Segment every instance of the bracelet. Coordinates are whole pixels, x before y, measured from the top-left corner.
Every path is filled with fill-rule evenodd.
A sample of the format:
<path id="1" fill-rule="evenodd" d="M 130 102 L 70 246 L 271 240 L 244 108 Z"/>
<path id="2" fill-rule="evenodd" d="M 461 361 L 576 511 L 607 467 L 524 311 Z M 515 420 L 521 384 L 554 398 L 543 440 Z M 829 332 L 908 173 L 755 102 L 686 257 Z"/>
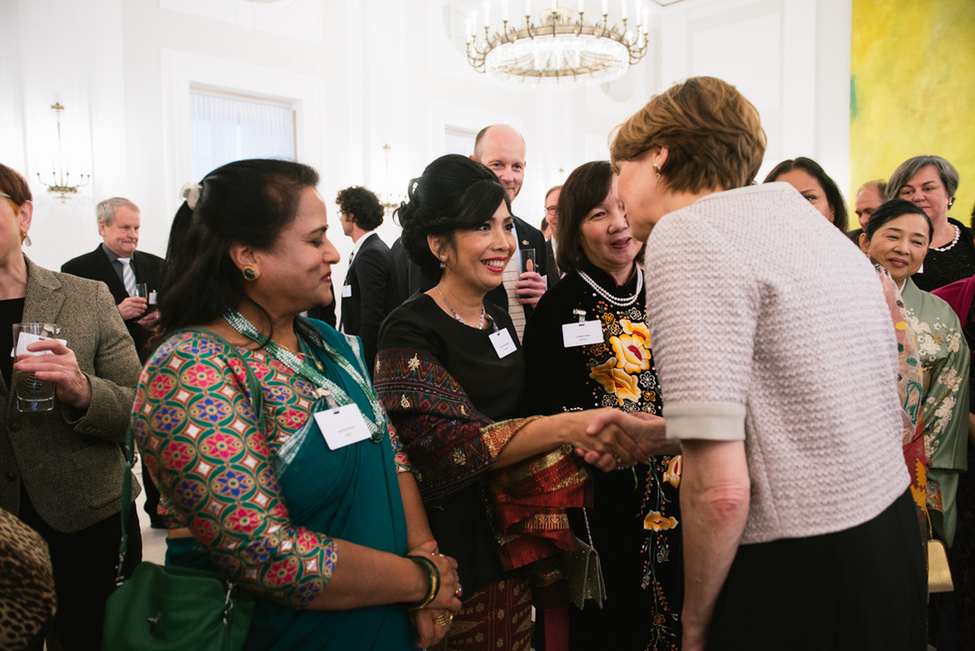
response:
<path id="1" fill-rule="evenodd" d="M 426 571 L 429 582 L 429 586 L 426 595 L 420 601 L 406 604 L 407 610 L 418 610 L 424 608 L 434 601 L 440 589 L 441 577 L 438 569 L 432 560 L 428 557 L 416 555 L 410 555 L 405 557 L 420 565 Z"/>

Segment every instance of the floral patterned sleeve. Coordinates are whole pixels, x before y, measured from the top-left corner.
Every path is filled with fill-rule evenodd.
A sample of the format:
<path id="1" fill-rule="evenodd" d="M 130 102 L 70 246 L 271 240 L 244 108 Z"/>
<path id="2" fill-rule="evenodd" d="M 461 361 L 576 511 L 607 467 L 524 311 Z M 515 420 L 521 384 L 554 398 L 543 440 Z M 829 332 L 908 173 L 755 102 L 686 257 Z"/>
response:
<path id="1" fill-rule="evenodd" d="M 306 607 L 324 588 L 332 575 L 337 559 L 336 544 L 328 537 L 291 524 L 271 461 L 272 451 L 310 416 L 293 373 L 253 353 L 243 353 L 263 388 L 267 432 L 260 432 L 240 359 L 226 352 L 223 345 L 199 333 L 186 333 L 164 343 L 150 359 L 141 376 L 133 409 L 133 425 L 140 450 L 169 507 L 169 514 L 178 524 L 189 527 L 197 541 L 208 549 L 212 562 L 241 585 L 293 608 Z"/>

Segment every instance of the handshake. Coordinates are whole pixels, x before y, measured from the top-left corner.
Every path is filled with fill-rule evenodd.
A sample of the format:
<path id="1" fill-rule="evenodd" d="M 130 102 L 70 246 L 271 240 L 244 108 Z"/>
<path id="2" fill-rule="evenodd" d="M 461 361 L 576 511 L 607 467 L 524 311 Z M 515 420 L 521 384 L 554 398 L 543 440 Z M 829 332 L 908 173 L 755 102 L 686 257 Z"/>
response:
<path id="1" fill-rule="evenodd" d="M 609 471 L 622 467 L 627 467 L 646 460 L 650 455 L 681 454 L 680 441 L 666 439 L 666 422 L 664 418 L 644 413 L 627 413 L 611 408 L 599 409 L 562 414 L 556 417 L 571 417 L 573 421 L 566 431 L 567 440 L 574 448 L 576 453 L 588 463 L 604 471 Z"/>

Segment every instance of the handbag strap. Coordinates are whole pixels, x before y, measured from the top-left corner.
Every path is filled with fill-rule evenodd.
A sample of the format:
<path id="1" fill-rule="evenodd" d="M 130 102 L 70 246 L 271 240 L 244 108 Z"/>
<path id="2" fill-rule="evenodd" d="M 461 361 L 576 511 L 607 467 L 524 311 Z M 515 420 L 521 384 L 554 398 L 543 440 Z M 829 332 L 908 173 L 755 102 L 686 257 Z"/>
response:
<path id="1" fill-rule="evenodd" d="M 134 430 L 131 420 L 127 432 L 124 452 L 125 460 L 121 496 L 121 536 L 116 581 L 116 585 L 121 585 L 124 579 L 123 574 L 124 561 L 127 550 L 127 521 L 132 491 L 132 475 L 135 462 L 134 445 Z M 252 405 L 257 416 L 259 431 L 265 432 L 265 416 L 263 406 L 263 395 L 260 384 L 253 372 L 236 347 L 216 332 L 203 328 L 183 328 L 170 333 L 170 338 L 186 333 L 197 333 L 205 335 L 222 344 L 230 357 L 239 361 L 246 374 L 245 383 L 251 395 Z"/>
<path id="2" fill-rule="evenodd" d="M 587 535 L 588 539 L 588 543 L 591 548 L 593 547 L 593 543 L 587 512 L 587 510 L 584 506 L 582 509 L 583 512 Z"/>

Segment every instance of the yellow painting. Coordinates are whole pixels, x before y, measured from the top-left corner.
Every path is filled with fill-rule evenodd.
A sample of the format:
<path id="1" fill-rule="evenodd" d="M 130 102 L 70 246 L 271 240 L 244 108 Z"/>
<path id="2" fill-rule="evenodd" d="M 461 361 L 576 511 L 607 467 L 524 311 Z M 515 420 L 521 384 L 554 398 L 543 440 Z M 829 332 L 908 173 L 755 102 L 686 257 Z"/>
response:
<path id="1" fill-rule="evenodd" d="M 852 205 L 857 187 L 868 180 L 888 177 L 901 162 L 915 155 L 939 155 L 951 162 L 960 172 L 960 184 L 948 216 L 969 225 L 975 197 L 975 0 L 853 0 L 851 81 L 850 186 L 848 196 Z"/>

